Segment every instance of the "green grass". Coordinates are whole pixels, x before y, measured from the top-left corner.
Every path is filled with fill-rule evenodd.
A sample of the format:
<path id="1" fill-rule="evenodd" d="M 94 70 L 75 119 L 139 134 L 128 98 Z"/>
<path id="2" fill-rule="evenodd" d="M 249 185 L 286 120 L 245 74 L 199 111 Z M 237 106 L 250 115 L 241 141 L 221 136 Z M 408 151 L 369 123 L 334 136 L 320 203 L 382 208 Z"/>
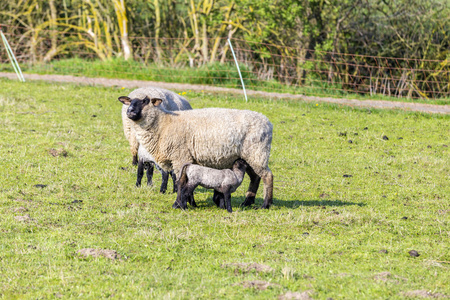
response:
<path id="1" fill-rule="evenodd" d="M 51 62 L 32 65 L 22 65 L 24 73 L 49 74 L 57 74 L 79 76 L 114 78 L 167 82 L 210 85 L 215 87 L 242 88 L 241 82 L 235 65 L 215 63 L 197 68 L 182 67 L 172 68 L 154 64 L 147 65 L 136 61 L 126 61 L 122 59 L 112 59 L 107 61 L 72 58 L 73 59 L 56 60 Z M 450 99 L 446 98 L 436 99 L 415 99 L 391 97 L 382 95 L 363 95 L 344 91 L 343 86 L 329 84 L 318 78 L 306 78 L 304 86 L 290 86 L 274 80 L 266 81 L 258 79 L 246 66 L 240 66 L 243 79 L 247 89 L 259 91 L 298 94 L 313 96 L 343 98 L 363 100 L 376 100 L 397 101 L 446 105 L 450 105 Z M 0 71 L 13 72 L 12 66 L 8 64 L 0 64 Z"/>
<path id="2" fill-rule="evenodd" d="M 195 195 L 198 208 L 182 211 L 171 208 L 175 194 L 159 195 L 160 176 L 155 174 L 155 187 L 135 188 L 135 172 L 122 129 L 118 96 L 129 94 L 130 90 L 32 82 L 22 83 L 1 79 L 0 122 L 2 135 L 0 142 L 0 299 L 100 298 L 215 299 L 273 299 L 287 292 L 309 291 L 314 299 L 403 299 L 406 292 L 418 290 L 450 295 L 449 206 L 450 194 L 449 175 L 450 117 L 397 111 L 366 110 L 311 103 L 253 98 L 247 103 L 228 95 L 186 92 L 194 108 L 219 107 L 255 110 L 265 114 L 275 126 L 270 166 L 274 174 L 274 206 L 269 210 L 239 209 L 248 183 L 248 177 L 232 196 L 233 214 L 219 209 L 212 203 L 212 192 L 199 188 Z M 116 250 L 123 259 L 83 258 L 75 253 L 84 248 Z M 223 265 L 232 263 L 259 263 L 273 268 L 270 272 L 245 271 Z M 260 280 L 276 284 L 265 290 L 242 287 L 244 281 Z M 262 205 L 262 190 L 260 186 L 256 204 Z M 409 250 L 418 250 L 420 257 L 410 257 Z M 29 219 L 21 221 L 19 217 L 28 215 Z"/>

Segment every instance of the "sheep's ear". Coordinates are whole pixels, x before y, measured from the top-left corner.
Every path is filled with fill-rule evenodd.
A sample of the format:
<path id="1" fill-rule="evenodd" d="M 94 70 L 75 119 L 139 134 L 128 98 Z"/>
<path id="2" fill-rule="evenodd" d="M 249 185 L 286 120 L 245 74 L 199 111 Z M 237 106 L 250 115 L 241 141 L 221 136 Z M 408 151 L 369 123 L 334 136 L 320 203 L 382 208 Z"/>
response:
<path id="1" fill-rule="evenodd" d="M 132 100 L 128 97 L 126 96 L 122 96 L 118 98 L 119 101 L 126 105 L 130 105 L 131 101 Z"/>
<path id="2" fill-rule="evenodd" d="M 148 96 L 144 96 L 146 97 L 142 100 L 144 105 L 146 105 L 150 103 L 150 98 Z"/>
<path id="3" fill-rule="evenodd" d="M 159 106 L 162 102 L 163 100 L 159 98 L 152 98 L 151 101 L 154 106 Z"/>

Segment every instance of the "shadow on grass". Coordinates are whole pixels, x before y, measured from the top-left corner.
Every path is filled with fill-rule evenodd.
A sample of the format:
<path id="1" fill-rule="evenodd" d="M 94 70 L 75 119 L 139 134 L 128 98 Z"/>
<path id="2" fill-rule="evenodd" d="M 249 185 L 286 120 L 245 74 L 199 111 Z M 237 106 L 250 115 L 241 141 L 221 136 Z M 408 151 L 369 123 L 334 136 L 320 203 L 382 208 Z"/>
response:
<path id="1" fill-rule="evenodd" d="M 274 198 L 273 203 L 274 206 L 279 206 L 296 209 L 297 208 L 302 207 L 325 206 L 334 207 L 345 206 L 356 205 L 361 207 L 367 205 L 364 203 L 359 202 L 359 203 L 347 201 L 335 200 L 325 200 L 321 199 L 317 200 L 290 200 L 292 201 L 281 200 Z M 261 204 L 263 201 L 263 199 L 261 199 Z"/>
<path id="2" fill-rule="evenodd" d="M 273 206 L 278 207 L 283 207 L 287 208 L 296 209 L 300 207 L 323 207 L 339 207 L 355 205 L 361 207 L 366 206 L 366 204 L 361 202 L 355 202 L 336 200 L 315 199 L 311 200 L 282 200 L 275 198 L 273 200 Z M 204 201 L 196 201 L 198 207 L 216 207 L 215 203 L 212 200 L 212 194 L 211 190 L 205 189 L 200 187 L 196 190 L 199 192 L 211 192 L 211 195 Z M 244 202 L 245 198 L 244 196 L 231 196 L 232 207 L 235 208 L 240 207 L 243 202 Z M 256 198 L 255 203 L 247 208 L 251 209 L 258 209 L 263 203 L 263 198 Z"/>

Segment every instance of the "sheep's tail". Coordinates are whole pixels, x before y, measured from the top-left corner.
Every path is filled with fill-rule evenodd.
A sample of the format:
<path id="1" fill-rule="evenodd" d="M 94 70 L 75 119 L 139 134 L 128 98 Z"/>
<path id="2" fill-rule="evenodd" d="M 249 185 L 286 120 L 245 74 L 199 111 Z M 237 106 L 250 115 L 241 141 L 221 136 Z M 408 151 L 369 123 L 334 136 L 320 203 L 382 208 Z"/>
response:
<path id="1" fill-rule="evenodd" d="M 186 174 L 186 169 L 190 164 L 189 162 L 188 164 L 184 164 L 181 169 L 180 174 L 178 181 L 178 185 L 181 187 L 187 184 L 188 180 L 188 178 Z"/>

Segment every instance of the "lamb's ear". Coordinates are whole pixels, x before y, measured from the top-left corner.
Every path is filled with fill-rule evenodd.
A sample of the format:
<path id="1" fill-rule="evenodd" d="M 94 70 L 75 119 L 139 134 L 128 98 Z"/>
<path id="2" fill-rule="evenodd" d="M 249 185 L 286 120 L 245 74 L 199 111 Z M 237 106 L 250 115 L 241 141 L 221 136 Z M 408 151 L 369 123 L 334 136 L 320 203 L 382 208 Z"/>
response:
<path id="1" fill-rule="evenodd" d="M 119 101 L 126 105 L 130 105 L 131 101 L 132 100 L 128 97 L 126 96 L 122 96 L 118 98 Z"/>
<path id="2" fill-rule="evenodd" d="M 159 98 L 152 98 L 151 101 L 154 106 L 160 106 L 163 100 Z"/>

